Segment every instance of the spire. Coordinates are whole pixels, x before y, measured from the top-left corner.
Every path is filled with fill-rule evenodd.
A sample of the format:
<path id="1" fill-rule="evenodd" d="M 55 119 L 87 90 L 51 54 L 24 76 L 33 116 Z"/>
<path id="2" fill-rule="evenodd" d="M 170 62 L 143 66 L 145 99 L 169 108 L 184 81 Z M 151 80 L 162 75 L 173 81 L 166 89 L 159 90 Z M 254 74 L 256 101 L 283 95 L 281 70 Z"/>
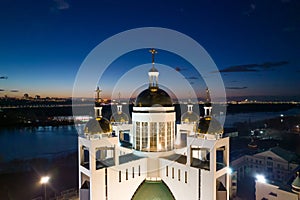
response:
<path id="1" fill-rule="evenodd" d="M 210 93 L 208 88 L 206 88 L 206 103 L 211 103 Z"/>
<path id="2" fill-rule="evenodd" d="M 206 100 L 204 104 L 204 117 L 207 117 L 211 115 L 212 105 L 211 107 L 211 102 L 210 93 L 208 88 L 206 88 Z"/>
<path id="3" fill-rule="evenodd" d="M 119 91 L 118 95 L 119 101 L 117 107 L 117 111 L 119 114 L 122 113 L 122 105 L 120 100 L 121 96 L 121 94 Z"/>
<path id="4" fill-rule="evenodd" d="M 159 73 L 157 69 L 156 69 L 154 65 L 155 65 L 155 54 L 158 52 L 154 49 L 150 49 L 149 51 L 152 55 L 152 67 L 149 71 L 148 73 L 149 77 L 149 87 L 152 91 L 156 91 L 158 87 L 158 77 Z"/>
<path id="5" fill-rule="evenodd" d="M 190 98 L 188 100 L 188 112 L 193 112 L 193 106 L 191 100 L 191 92 L 189 92 L 190 96 Z"/>
<path id="6" fill-rule="evenodd" d="M 121 102 L 120 98 L 121 100 L 121 93 L 119 91 L 118 96 L 118 101 L 119 105 Z"/>
<path id="7" fill-rule="evenodd" d="M 102 116 L 102 108 L 101 104 L 102 100 L 101 99 L 100 94 L 102 91 L 99 87 L 98 85 L 95 91 L 96 95 L 95 101 L 95 105 L 94 109 L 95 113 L 95 118 L 98 119 L 96 118 L 101 118 Z"/>
<path id="8" fill-rule="evenodd" d="M 152 70 L 156 68 L 154 66 L 155 62 L 155 54 L 158 52 L 154 49 L 150 49 L 149 51 L 152 55 Z"/>
<path id="9" fill-rule="evenodd" d="M 100 95 L 102 91 L 99 87 L 98 85 L 95 91 L 96 93 L 96 100 L 95 98 L 96 102 L 100 102 L 99 103 L 101 102 L 101 98 Z"/>

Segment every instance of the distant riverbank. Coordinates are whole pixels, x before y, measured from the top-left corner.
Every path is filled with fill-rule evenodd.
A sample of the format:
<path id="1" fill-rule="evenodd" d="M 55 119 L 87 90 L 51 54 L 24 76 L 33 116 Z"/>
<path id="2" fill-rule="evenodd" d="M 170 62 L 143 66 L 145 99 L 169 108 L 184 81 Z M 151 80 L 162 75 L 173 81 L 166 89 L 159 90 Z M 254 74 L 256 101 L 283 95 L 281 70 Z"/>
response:
<path id="1" fill-rule="evenodd" d="M 27 107 L 0 109 L 0 127 L 26 127 L 51 126 L 70 125 L 74 124 L 73 120 L 68 119 L 66 120 L 58 120 L 54 117 L 61 116 L 72 116 L 72 105 L 67 106 L 67 105 L 63 107 L 35 107 L 29 108 Z M 227 110 L 227 116 L 228 116 L 240 113 L 263 113 L 278 112 L 282 112 L 293 109 L 300 109 L 299 104 L 230 104 L 226 106 Z M 116 105 L 104 105 L 103 108 L 102 113 L 105 118 L 109 119 L 113 112 L 116 111 Z M 180 118 L 183 113 L 187 111 L 187 106 L 183 105 L 175 104 L 176 114 L 176 122 L 180 124 Z M 81 115 L 90 116 L 94 115 L 93 107 L 83 106 L 78 110 Z M 124 105 L 123 111 L 127 113 L 130 117 L 132 111 L 133 103 L 128 105 Z M 198 110 L 196 105 L 194 105 L 194 111 L 201 115 L 203 115 L 204 112 L 202 104 L 198 104 Z"/>

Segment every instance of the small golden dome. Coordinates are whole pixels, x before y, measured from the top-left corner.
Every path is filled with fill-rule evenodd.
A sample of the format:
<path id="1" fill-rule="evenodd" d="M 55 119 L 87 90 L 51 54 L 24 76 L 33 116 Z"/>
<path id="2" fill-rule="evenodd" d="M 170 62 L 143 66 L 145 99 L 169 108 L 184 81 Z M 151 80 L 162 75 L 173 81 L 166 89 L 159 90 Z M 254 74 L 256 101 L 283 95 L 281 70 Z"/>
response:
<path id="1" fill-rule="evenodd" d="M 105 118 L 101 117 L 97 117 L 96 119 L 92 119 L 88 121 L 86 125 L 85 124 L 84 132 L 90 134 L 98 134 L 111 133 L 112 131 L 112 127 L 109 121 Z"/>

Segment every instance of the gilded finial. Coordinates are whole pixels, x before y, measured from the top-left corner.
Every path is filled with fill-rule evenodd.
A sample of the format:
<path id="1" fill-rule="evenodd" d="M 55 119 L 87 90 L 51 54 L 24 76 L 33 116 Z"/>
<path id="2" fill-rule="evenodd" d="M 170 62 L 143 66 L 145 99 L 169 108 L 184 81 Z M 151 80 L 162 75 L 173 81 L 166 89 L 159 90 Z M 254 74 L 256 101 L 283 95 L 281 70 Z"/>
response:
<path id="1" fill-rule="evenodd" d="M 158 52 L 153 48 L 148 51 L 152 54 L 152 64 L 156 63 L 155 62 L 155 54 Z"/>
<path id="2" fill-rule="evenodd" d="M 206 89 L 206 102 L 209 103 L 211 102 L 210 93 L 208 87 Z"/>

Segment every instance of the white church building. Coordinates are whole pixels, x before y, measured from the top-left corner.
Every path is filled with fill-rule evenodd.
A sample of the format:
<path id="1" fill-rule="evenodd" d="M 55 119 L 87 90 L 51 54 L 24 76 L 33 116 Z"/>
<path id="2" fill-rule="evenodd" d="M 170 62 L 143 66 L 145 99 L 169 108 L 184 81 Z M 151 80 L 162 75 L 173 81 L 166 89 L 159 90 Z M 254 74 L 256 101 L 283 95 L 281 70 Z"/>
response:
<path id="1" fill-rule="evenodd" d="M 78 137 L 79 179 L 80 200 L 123 200 L 154 199 L 199 200 L 216 200 L 220 199 L 229 200 L 229 187 L 230 183 L 229 164 L 229 138 L 223 138 L 223 129 L 219 122 L 211 116 L 211 105 L 208 100 L 204 107 L 205 111 L 204 116 L 200 117 L 192 111 L 192 104 L 188 104 L 188 111 L 181 116 L 181 124 L 176 124 L 176 116 L 175 109 L 171 98 L 167 92 L 159 88 L 158 81 L 159 72 L 154 65 L 154 58 L 155 50 L 151 50 L 152 56 L 152 66 L 149 72 L 149 86 L 137 96 L 132 113 L 132 122 L 129 123 L 129 118 L 122 110 L 122 105 L 118 104 L 118 108 L 109 121 L 102 116 L 102 107 L 97 102 L 95 108 L 95 118 L 90 120 L 85 127 L 84 134 Z"/>

